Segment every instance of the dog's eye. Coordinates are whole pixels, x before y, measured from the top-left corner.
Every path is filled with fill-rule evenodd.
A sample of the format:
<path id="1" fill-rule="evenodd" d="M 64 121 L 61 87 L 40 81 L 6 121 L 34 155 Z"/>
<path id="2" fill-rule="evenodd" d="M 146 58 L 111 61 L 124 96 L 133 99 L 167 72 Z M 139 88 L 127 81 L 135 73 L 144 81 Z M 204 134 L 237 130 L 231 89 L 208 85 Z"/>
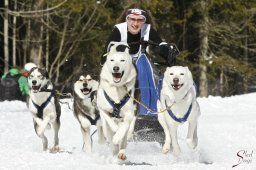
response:
<path id="1" fill-rule="evenodd" d="M 30 74 L 29 79 L 32 79 L 34 77 L 31 75 Z"/>
<path id="2" fill-rule="evenodd" d="M 84 80 L 81 79 L 78 81 L 82 82 Z"/>
<path id="3" fill-rule="evenodd" d="M 109 61 L 113 62 L 115 60 L 112 59 Z"/>
<path id="4" fill-rule="evenodd" d="M 170 73 L 170 75 L 175 75 L 172 73 Z"/>
<path id="5" fill-rule="evenodd" d="M 87 79 L 87 81 L 91 81 L 93 79 Z"/>
<path id="6" fill-rule="evenodd" d="M 121 62 L 125 62 L 125 60 L 121 60 Z"/>
<path id="7" fill-rule="evenodd" d="M 179 74 L 182 75 L 184 75 L 184 73 Z"/>
<path id="8" fill-rule="evenodd" d="M 43 79 L 45 78 L 41 75 L 39 75 L 38 78 L 42 80 Z"/>

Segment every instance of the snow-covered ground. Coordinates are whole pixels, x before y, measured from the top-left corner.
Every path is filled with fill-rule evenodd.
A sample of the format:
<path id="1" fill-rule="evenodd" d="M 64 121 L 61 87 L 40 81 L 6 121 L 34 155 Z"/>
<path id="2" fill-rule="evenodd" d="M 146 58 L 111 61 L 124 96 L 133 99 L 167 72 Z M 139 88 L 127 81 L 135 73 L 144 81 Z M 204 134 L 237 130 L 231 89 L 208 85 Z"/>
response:
<path id="1" fill-rule="evenodd" d="M 162 154 L 160 145 L 155 142 L 129 142 L 127 150 L 127 154 L 129 165 L 118 162 L 112 156 L 110 148 L 106 145 L 99 145 L 96 140 L 97 135 L 92 136 L 94 140 L 93 147 L 93 155 L 87 155 L 82 150 L 82 139 L 79 125 L 74 117 L 72 112 L 66 104 L 62 104 L 62 111 L 60 135 L 60 146 L 65 152 L 54 154 L 42 151 L 42 145 L 41 141 L 36 135 L 33 128 L 32 118 L 27 108 L 25 103 L 18 101 L 11 101 L 0 102 L 0 170 L 80 170 L 84 169 L 93 170 L 104 170 L 102 169 L 115 170 L 123 169 L 132 170 L 149 170 L 153 169 L 162 170 L 172 170 L 176 169 L 185 170 L 206 170 L 210 169 L 214 170 L 229 169 L 233 169 L 256 170 L 256 93 L 242 95 L 222 98 L 218 97 L 198 98 L 202 114 L 199 120 L 198 134 L 199 140 L 198 148 L 194 151 L 189 149 L 186 145 L 185 140 L 187 123 L 183 124 L 179 129 L 179 141 L 182 152 L 181 158 L 176 159 L 170 154 Z M 48 130 L 47 134 L 50 147 L 52 144 L 52 132 Z M 65 100 L 72 106 L 72 100 Z M 237 165 L 236 167 L 232 168 L 233 165 Z"/>

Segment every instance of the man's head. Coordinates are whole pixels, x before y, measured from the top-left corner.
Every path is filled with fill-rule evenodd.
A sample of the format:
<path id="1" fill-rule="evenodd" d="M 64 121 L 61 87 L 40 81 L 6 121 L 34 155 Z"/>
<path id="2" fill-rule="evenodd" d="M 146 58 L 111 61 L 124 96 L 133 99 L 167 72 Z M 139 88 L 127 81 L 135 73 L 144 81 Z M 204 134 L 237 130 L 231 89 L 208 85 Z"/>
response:
<path id="1" fill-rule="evenodd" d="M 146 15 L 147 15 L 146 11 L 139 9 L 129 9 L 127 12 L 126 19 L 128 27 L 128 31 L 132 34 L 136 34 L 139 33 L 142 27 L 146 21 Z"/>

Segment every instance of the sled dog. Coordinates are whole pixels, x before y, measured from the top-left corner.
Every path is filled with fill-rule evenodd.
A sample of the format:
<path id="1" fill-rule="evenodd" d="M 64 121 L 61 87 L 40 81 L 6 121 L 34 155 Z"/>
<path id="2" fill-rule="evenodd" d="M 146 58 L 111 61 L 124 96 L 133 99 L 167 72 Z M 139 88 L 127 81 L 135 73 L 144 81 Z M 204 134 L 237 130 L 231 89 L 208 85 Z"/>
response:
<path id="1" fill-rule="evenodd" d="M 45 152 L 48 148 L 48 141 L 44 133 L 47 127 L 52 127 L 54 131 L 54 145 L 51 151 L 54 152 L 59 152 L 59 139 L 58 134 L 60 126 L 60 122 L 61 108 L 57 97 L 55 91 L 53 83 L 50 80 L 47 72 L 45 69 L 34 67 L 29 72 L 28 82 L 30 90 L 28 103 L 28 107 L 32 115 L 33 120 L 34 124 L 34 128 L 36 133 L 42 140 L 43 145 L 43 149 Z"/>
<path id="2" fill-rule="evenodd" d="M 84 143 L 86 153 L 91 153 L 92 151 L 92 145 L 91 141 L 90 128 L 93 124 L 97 126 L 97 131 L 98 135 L 99 143 L 103 143 L 104 139 L 100 120 L 100 116 L 98 110 L 96 106 L 96 96 L 99 83 L 96 80 L 92 79 L 90 75 L 85 76 L 81 75 L 79 79 L 75 82 L 74 87 L 74 115 L 78 121 L 80 125 Z"/>
<path id="3" fill-rule="evenodd" d="M 158 119 L 160 123 L 164 130 L 165 136 L 165 142 L 163 146 L 163 153 L 167 153 L 168 151 L 172 150 L 174 155 L 177 156 L 181 153 L 180 148 L 178 144 L 177 135 L 177 129 L 178 125 L 182 123 L 187 121 L 189 123 L 187 137 L 187 143 L 189 147 L 193 149 L 197 146 L 198 142 L 197 131 L 197 126 L 198 118 L 200 115 L 200 109 L 198 104 L 196 100 L 196 88 L 193 82 L 192 75 L 188 67 L 176 66 L 168 67 L 165 72 L 164 75 L 161 92 L 160 93 L 160 104 L 158 101 L 158 111 L 161 113 L 158 113 Z"/>
<path id="4" fill-rule="evenodd" d="M 110 50 L 107 56 L 107 59 L 102 68 L 100 76 L 100 83 L 97 95 L 97 105 L 99 109 L 101 119 L 103 127 L 103 133 L 105 137 L 112 147 L 113 153 L 115 155 L 121 160 L 126 160 L 126 152 L 127 140 L 131 135 L 134 129 L 135 119 L 135 108 L 133 104 L 133 99 L 135 87 L 136 77 L 137 74 L 134 66 L 132 62 L 132 58 L 129 54 L 129 48 L 126 44 L 115 42 L 110 42 Z"/>

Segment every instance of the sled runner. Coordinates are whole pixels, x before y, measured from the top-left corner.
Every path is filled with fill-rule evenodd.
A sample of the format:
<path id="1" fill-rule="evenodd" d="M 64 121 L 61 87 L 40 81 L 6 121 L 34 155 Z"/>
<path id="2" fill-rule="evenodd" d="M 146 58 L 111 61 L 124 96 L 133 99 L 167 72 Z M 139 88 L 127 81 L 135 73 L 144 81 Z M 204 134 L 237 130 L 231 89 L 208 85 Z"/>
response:
<path id="1" fill-rule="evenodd" d="M 137 70 L 137 78 L 138 84 L 135 93 L 139 93 L 138 97 L 137 108 L 137 119 L 135 124 L 134 141 L 158 141 L 161 145 L 164 141 L 164 133 L 162 128 L 157 119 L 157 101 L 159 97 L 159 94 L 163 77 L 160 71 L 150 60 L 146 52 L 146 49 L 148 45 L 158 46 L 159 45 L 151 41 L 140 41 L 141 47 L 141 52 L 135 63 Z M 174 55 L 176 56 L 180 53 L 176 45 L 172 45 L 172 49 L 169 55 Z"/>

